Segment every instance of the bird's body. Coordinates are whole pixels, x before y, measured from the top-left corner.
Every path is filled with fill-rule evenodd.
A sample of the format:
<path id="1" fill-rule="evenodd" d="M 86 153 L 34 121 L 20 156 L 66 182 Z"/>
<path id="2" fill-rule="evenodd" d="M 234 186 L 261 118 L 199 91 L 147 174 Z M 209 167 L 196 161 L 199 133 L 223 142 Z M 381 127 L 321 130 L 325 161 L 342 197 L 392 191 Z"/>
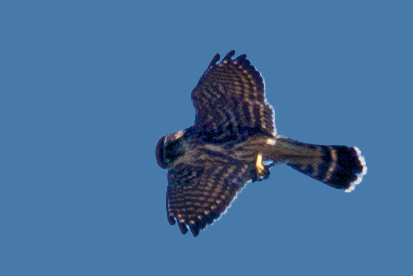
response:
<path id="1" fill-rule="evenodd" d="M 309 176 L 335 188 L 351 191 L 365 173 L 366 167 L 358 149 L 354 147 L 338 146 L 323 146 L 302 143 L 276 134 L 272 108 L 266 101 L 264 93 L 264 83 L 262 77 L 243 55 L 233 60 L 234 51 L 230 51 L 219 64 L 219 54 L 217 54 L 191 94 L 196 112 L 194 125 L 184 130 L 164 136 L 157 144 L 156 154 L 159 166 L 168 170 L 167 209 L 168 220 L 172 225 L 177 220 L 182 233 L 186 234 L 188 225 L 194 236 L 220 216 L 227 208 L 246 183 L 267 179 L 269 175 L 269 168 L 275 165 L 284 163 Z"/>

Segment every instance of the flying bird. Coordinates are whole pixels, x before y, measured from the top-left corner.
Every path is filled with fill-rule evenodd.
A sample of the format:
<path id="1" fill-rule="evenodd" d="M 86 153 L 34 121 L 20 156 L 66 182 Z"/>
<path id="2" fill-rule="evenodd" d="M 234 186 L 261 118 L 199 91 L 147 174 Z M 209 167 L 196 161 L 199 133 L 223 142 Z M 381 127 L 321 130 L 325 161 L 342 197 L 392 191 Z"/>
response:
<path id="1" fill-rule="evenodd" d="M 182 234 L 186 234 L 189 227 L 194 237 L 223 214 L 247 183 L 266 179 L 270 176 L 269 168 L 279 164 L 285 164 L 302 173 L 335 188 L 350 192 L 360 183 L 367 169 L 364 159 L 357 147 L 307 144 L 277 134 L 274 122 L 273 107 L 266 101 L 265 94 L 264 81 L 261 75 L 244 55 L 233 58 L 235 51 L 230 51 L 220 62 L 220 55 L 216 54 L 190 95 L 195 109 L 195 120 L 192 127 L 166 135 L 160 139 L 156 147 L 157 162 L 160 167 L 168 170 L 168 182 L 166 198 L 167 219 L 172 226 L 177 222 Z"/>

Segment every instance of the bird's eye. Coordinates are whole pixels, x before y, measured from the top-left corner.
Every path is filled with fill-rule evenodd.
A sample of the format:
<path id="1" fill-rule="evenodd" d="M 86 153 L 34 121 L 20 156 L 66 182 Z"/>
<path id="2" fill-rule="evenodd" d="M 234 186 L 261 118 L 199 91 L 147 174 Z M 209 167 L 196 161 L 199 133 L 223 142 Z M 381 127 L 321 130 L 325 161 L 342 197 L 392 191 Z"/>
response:
<path id="1" fill-rule="evenodd" d="M 165 136 L 159 140 L 157 144 L 155 153 L 158 165 L 163 169 L 167 168 L 164 162 L 164 142 Z"/>

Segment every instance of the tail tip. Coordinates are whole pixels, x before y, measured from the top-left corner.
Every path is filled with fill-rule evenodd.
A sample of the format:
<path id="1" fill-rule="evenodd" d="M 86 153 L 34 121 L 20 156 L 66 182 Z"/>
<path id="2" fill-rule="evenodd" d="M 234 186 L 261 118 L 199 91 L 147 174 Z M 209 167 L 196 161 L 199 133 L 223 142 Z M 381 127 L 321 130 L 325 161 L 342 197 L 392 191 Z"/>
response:
<path id="1" fill-rule="evenodd" d="M 362 170 L 361 172 L 357 174 L 357 178 L 352 182 L 351 182 L 349 187 L 345 189 L 345 192 L 348 193 L 352 191 L 356 188 L 356 185 L 360 184 L 362 181 L 363 177 L 367 172 L 367 168 L 366 164 L 365 159 L 361 154 L 361 152 L 358 147 L 354 147 L 355 152 L 356 151 L 361 167 L 362 165 Z"/>

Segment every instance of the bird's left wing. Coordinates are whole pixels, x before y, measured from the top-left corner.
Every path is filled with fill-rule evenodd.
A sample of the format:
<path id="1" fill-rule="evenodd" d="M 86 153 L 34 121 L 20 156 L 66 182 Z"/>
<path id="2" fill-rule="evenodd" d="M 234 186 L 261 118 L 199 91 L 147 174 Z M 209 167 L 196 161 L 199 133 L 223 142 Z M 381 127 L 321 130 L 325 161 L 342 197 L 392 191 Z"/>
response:
<path id="1" fill-rule="evenodd" d="M 200 230 L 211 224 L 223 214 L 235 198 L 237 194 L 251 178 L 251 173 L 248 169 L 248 164 L 228 163 L 206 165 L 202 167 L 193 166 L 189 166 L 183 163 L 179 164 L 168 172 L 167 205 L 167 212 L 168 220 L 171 225 L 175 224 L 176 219 L 180 229 L 183 234 L 187 234 L 187 225 L 195 237 L 198 235 Z"/>

